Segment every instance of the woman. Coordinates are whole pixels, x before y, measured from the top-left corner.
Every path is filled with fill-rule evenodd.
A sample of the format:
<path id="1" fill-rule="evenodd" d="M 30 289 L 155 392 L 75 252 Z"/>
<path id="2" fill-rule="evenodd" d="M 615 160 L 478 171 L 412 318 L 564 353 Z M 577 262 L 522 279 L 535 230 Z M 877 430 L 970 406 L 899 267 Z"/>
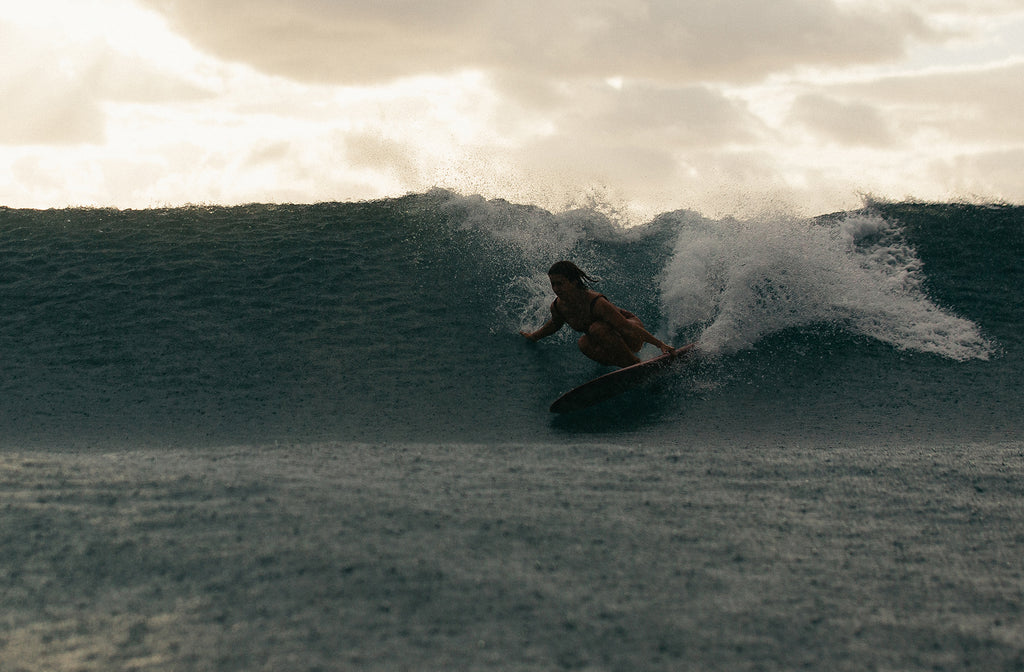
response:
<path id="1" fill-rule="evenodd" d="M 522 336 L 534 342 L 555 333 L 565 324 L 585 334 L 578 341 L 579 349 L 588 357 L 602 364 L 625 367 L 642 361 L 636 355 L 645 343 L 651 343 L 667 354 L 673 353 L 675 349 L 661 341 L 647 331 L 640 320 L 629 311 L 618 308 L 602 295 L 590 289 L 586 283 L 595 281 L 570 261 L 559 261 L 549 269 L 548 276 L 556 298 L 551 305 L 551 319 L 534 332 L 519 332 Z"/>

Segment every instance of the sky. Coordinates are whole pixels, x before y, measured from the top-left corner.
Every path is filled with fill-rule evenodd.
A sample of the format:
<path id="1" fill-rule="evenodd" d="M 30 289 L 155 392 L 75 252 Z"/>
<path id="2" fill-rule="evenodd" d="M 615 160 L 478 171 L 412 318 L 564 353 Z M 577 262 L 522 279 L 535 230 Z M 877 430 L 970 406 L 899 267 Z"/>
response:
<path id="1" fill-rule="evenodd" d="M 290 203 L 365 200 L 442 188 L 561 210 L 590 205 L 629 219 L 688 207 L 710 216 L 744 216 L 771 210 L 813 215 L 861 206 L 864 198 L 1024 203 L 1024 0 L 345 0 L 0 0 L 0 206 L 41 208 L 85 205 L 139 208 L 189 204 Z"/>

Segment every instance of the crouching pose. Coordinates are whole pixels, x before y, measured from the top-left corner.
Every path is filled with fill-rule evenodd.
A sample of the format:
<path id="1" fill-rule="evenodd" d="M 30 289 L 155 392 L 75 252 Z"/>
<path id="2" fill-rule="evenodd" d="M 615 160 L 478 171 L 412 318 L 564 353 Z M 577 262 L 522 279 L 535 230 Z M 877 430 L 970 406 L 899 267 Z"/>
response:
<path id="1" fill-rule="evenodd" d="M 650 343 L 666 354 L 674 353 L 674 349 L 648 332 L 639 318 L 629 311 L 615 306 L 605 296 L 590 289 L 586 283 L 594 280 L 570 261 L 559 261 L 549 269 L 548 276 L 556 298 L 551 305 L 551 319 L 534 332 L 520 331 L 521 335 L 534 342 L 556 333 L 565 323 L 575 330 L 583 333 L 578 342 L 580 350 L 588 357 L 602 364 L 624 367 L 640 362 L 637 354 L 645 343 Z"/>

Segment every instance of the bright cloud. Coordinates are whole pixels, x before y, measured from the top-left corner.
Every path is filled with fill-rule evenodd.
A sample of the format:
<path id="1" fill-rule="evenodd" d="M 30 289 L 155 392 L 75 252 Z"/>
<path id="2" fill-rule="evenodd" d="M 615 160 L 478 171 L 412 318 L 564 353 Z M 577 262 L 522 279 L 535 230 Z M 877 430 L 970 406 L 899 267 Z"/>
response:
<path id="1" fill-rule="evenodd" d="M 201 48 L 224 59 L 247 63 L 262 71 L 301 81 L 349 83 L 468 69 L 525 72 L 544 79 L 619 76 L 681 83 L 719 79 L 751 80 L 797 65 L 840 65 L 888 60 L 903 54 L 910 39 L 935 40 L 939 36 L 920 15 L 900 7 L 791 0 L 760 3 L 747 0 L 723 0 L 713 3 L 697 0 L 558 0 L 521 0 L 513 4 L 499 0 L 395 0 L 371 3 L 360 0 L 219 0 L 144 0 L 145 4 L 166 14 L 174 27 Z"/>
<path id="2" fill-rule="evenodd" d="M 1024 96 L 1024 10 L 1016 0 L 781 0 L 777 2 L 673 0 L 454 1 L 246 0 L 42 0 L 29 4 L 0 0 L 0 54 L 6 65 L 0 76 L 0 204 L 35 207 L 88 204 L 134 207 L 191 202 L 304 201 L 372 198 L 441 186 L 560 208 L 595 190 L 642 213 L 690 206 L 717 215 L 784 204 L 810 213 L 857 206 L 859 194 L 942 199 L 960 197 L 1023 201 L 1024 135 L 1017 118 Z"/>

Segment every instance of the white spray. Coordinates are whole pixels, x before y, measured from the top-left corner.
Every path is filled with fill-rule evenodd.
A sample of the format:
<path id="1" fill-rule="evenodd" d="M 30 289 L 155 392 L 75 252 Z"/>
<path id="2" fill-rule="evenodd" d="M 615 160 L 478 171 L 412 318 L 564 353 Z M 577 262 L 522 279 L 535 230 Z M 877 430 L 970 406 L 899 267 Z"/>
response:
<path id="1" fill-rule="evenodd" d="M 828 324 L 892 344 L 896 348 L 934 353 L 956 360 L 987 359 L 994 349 L 972 322 L 956 316 L 934 304 L 921 289 L 922 264 L 897 227 L 878 216 L 860 213 L 832 223 L 785 219 L 763 221 L 709 220 L 688 221 L 681 231 L 662 278 L 662 309 L 671 332 L 701 326 L 700 340 L 706 352 L 731 352 L 748 348 L 767 335 L 794 327 Z"/>

